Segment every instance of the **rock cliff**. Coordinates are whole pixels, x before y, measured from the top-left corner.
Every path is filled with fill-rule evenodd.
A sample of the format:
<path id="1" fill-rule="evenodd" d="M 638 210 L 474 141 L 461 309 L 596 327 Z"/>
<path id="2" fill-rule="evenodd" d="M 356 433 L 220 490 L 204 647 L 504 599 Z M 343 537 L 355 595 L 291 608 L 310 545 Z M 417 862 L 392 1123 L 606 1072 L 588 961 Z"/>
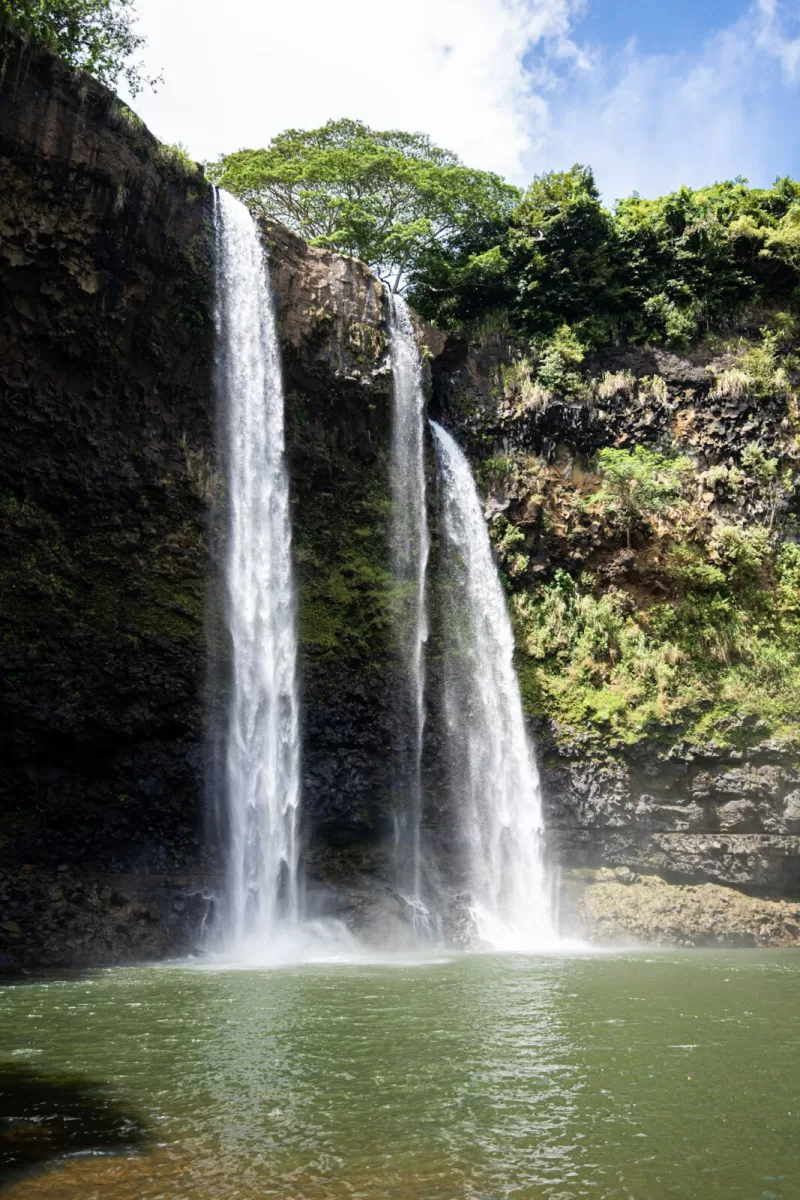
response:
<path id="1" fill-rule="evenodd" d="M 98 945 L 86 941 L 100 904 L 69 905 L 63 885 L 85 884 L 85 898 L 100 875 L 172 874 L 198 859 L 203 835 L 196 795 L 203 772 L 201 743 L 208 476 L 214 423 L 208 385 L 210 357 L 208 190 L 200 174 L 166 151 L 108 91 L 49 57 L 22 55 L 15 46 L 7 64 L 0 113 L 0 361 L 2 526 L 0 560 L 3 699 L 2 836 L 5 869 L 23 868 L 3 900 L 7 954 L 37 956 L 43 942 L 63 961 L 130 953 L 165 942 L 154 930 L 171 903 L 135 902 L 129 922 L 114 919 Z"/>
<path id="2" fill-rule="evenodd" d="M 787 388 L 766 396 L 745 385 L 730 395 L 717 382 L 732 362 L 709 345 L 684 355 L 657 349 L 619 348 L 596 358 L 586 394 L 570 400 L 536 393 L 525 372 L 520 350 L 508 338 L 491 337 L 477 349 L 453 341 L 434 365 L 435 404 L 470 449 L 485 483 L 487 519 L 515 532 L 526 565 L 518 578 L 507 577 L 511 593 L 523 596 L 564 569 L 580 580 L 586 596 L 613 596 L 620 620 L 633 611 L 645 631 L 648 612 L 665 599 L 683 601 L 689 576 L 668 562 L 679 553 L 714 570 L 707 549 L 710 529 L 768 525 L 771 505 L 782 505 L 790 531 L 796 521 L 797 496 L 792 487 L 799 454 L 793 395 Z M 769 691 L 747 697 L 726 688 L 724 659 L 691 679 L 699 699 L 674 701 L 666 681 L 661 708 L 636 710 L 630 696 L 601 686 L 613 678 L 614 645 L 595 645 L 599 679 L 583 710 L 554 702 L 545 673 L 525 650 L 525 622 L 519 622 L 521 675 L 528 710 L 537 731 L 544 772 L 550 847 L 557 861 L 574 866 L 618 865 L 692 883 L 706 881 L 795 896 L 800 888 L 800 843 L 797 814 L 800 773 L 800 729 L 790 692 L 778 706 Z M 627 549 L 623 533 L 591 510 L 594 456 L 602 447 L 634 445 L 688 456 L 694 479 L 679 529 L 666 517 L 652 529 L 641 528 Z M 781 495 L 766 493 L 742 467 L 750 447 L 764 447 L 785 465 L 788 481 Z M 735 345 L 749 345 L 747 328 L 733 331 Z M 777 673 L 769 686 L 781 692 Z M 717 486 L 728 478 L 736 487 Z"/>
<path id="3" fill-rule="evenodd" d="M 107 89 L 45 55 L 20 57 L 15 47 L 0 106 L 0 449 L 2 673 L 0 951 L 6 964 L 123 961 L 186 951 L 207 914 L 220 866 L 205 800 L 213 785 L 208 756 L 225 702 L 226 639 L 218 590 L 224 504 L 213 381 L 213 197 L 199 169 L 156 141 Z M 298 605 L 304 740 L 304 862 L 311 896 L 336 893 L 339 911 L 357 921 L 376 903 L 392 905 L 384 854 L 390 825 L 394 651 L 389 616 L 388 469 L 391 378 L 382 287 L 363 264 L 309 246 L 280 226 L 263 222 L 284 354 Z M 586 888 L 592 870 L 606 866 L 795 896 L 800 886 L 800 769 L 792 743 L 770 739 L 752 722 L 727 739 L 643 735 L 630 745 L 563 722 L 522 679 L 545 770 L 551 851 Z M 470 347 L 419 323 L 430 371 L 432 405 L 468 446 L 478 469 L 511 448 L 538 458 L 554 489 L 580 484 L 598 447 L 615 443 L 678 441 L 708 457 L 757 431 L 771 444 L 783 435 L 781 405 L 712 404 L 707 363 L 654 352 L 624 351 L 596 369 L 664 380 L 664 388 L 610 392 L 600 405 L 550 400 L 526 409 L 502 383 L 515 351 L 503 338 Z M 525 528 L 532 578 L 549 579 L 556 568 L 600 561 L 615 582 L 648 571 L 644 547 L 628 558 L 602 528 L 543 519 L 549 502 L 519 483 L 491 485 L 483 475 L 488 515 L 502 513 Z M 446 859 L 451 817 L 440 800 L 436 720 L 429 720 L 425 760 L 429 833 Z"/>

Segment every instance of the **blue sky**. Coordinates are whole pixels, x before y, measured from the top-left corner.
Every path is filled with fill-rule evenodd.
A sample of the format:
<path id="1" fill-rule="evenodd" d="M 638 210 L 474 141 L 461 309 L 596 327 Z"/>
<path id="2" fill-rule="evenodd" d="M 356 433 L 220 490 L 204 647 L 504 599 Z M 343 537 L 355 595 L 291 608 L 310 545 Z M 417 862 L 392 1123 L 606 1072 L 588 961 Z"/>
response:
<path id="1" fill-rule="evenodd" d="M 135 107 L 162 140 L 183 143 L 200 159 L 245 146 L 261 146 L 284 127 L 314 127 L 330 117 L 354 116 L 380 128 L 422 129 L 474 166 L 495 170 L 522 186 L 537 172 L 589 162 L 607 202 L 636 190 L 645 196 L 743 174 L 755 184 L 768 185 L 780 174 L 800 175 L 800 0 L 480 0 L 298 0 L 278 6 L 259 0 L 226 0 L 223 20 L 218 0 L 137 0 L 141 31 L 148 37 L 147 66 L 164 72 L 165 86 L 135 99 Z"/>
<path id="2" fill-rule="evenodd" d="M 617 47 L 635 36 L 642 53 L 672 54 L 687 50 L 691 52 L 700 40 L 727 27 L 747 12 L 749 4 L 735 0 L 596 0 L 587 6 L 582 16 L 576 21 L 575 34 L 579 40 Z"/>
<path id="3" fill-rule="evenodd" d="M 524 164 L 538 170 L 564 165 L 564 156 L 591 163 L 607 201 L 631 193 L 658 194 L 686 183 L 693 186 L 741 174 L 757 185 L 769 185 L 778 174 L 800 175 L 800 0 L 769 0 L 724 4 L 711 0 L 635 3 L 631 0 L 590 0 L 574 18 L 570 29 L 575 52 L 569 61 L 562 61 L 543 88 L 548 102 L 548 120 Z M 525 61 L 534 72 L 538 47 L 531 48 Z"/>

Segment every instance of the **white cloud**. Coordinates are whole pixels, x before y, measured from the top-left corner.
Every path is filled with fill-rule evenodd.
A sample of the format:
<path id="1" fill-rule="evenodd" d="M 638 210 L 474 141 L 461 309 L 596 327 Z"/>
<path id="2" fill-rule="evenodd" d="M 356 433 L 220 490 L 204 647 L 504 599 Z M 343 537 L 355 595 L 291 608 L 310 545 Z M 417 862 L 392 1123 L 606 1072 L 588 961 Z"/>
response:
<path id="1" fill-rule="evenodd" d="M 787 80 L 793 82 L 800 77 L 800 36 L 790 36 L 789 27 L 793 24 L 796 28 L 800 23 L 800 7 L 794 5 L 794 12 L 787 11 L 788 6 L 779 4 L 777 0 L 759 0 L 758 9 L 761 20 L 757 36 L 758 45 L 768 53 L 778 59 Z"/>
<path id="2" fill-rule="evenodd" d="M 522 61 L 535 50 L 537 71 L 552 61 L 556 69 L 582 60 L 570 36 L 571 19 L 584 0 L 404 0 L 403 4 L 381 0 L 302 0 L 274 5 L 258 0 L 196 0 L 137 0 L 141 31 L 148 37 L 147 64 L 152 71 L 164 70 L 165 83 L 156 95 L 139 95 L 135 108 L 163 141 L 182 141 L 197 158 L 209 157 L 245 146 L 261 146 L 284 127 L 315 127 L 331 117 L 353 116 L 377 127 L 397 127 L 428 132 L 437 143 L 457 151 L 467 163 L 523 180 L 522 164 L 547 111 L 534 73 Z"/>
<path id="3" fill-rule="evenodd" d="M 800 81 L 800 0 L 752 0 L 752 8 L 728 28 L 678 54 L 643 54 L 634 39 L 625 47 L 580 47 L 575 34 L 577 17 L 593 0 L 342 0 L 296 0 L 274 6 L 261 0 L 216 0 L 137 0 L 150 70 L 164 69 L 165 83 L 158 93 L 138 96 L 135 106 L 159 138 L 184 142 L 195 157 L 206 158 L 246 146 L 261 146 L 287 126 L 310 128 L 342 115 L 360 118 L 375 126 L 424 131 L 472 165 L 492 169 L 524 185 L 534 172 L 589 162 L 608 201 L 636 190 L 650 195 L 742 174 L 761 184 L 795 167 L 797 86 Z"/>

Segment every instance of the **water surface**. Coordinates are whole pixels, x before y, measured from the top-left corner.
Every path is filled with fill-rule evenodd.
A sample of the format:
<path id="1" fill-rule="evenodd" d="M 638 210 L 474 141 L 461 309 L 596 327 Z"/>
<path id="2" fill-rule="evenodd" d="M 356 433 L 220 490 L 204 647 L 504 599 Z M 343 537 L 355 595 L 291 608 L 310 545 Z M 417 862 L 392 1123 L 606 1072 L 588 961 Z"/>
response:
<path id="1" fill-rule="evenodd" d="M 111 969 L 55 980 L 35 980 L 0 989 L 4 1065 L 103 1081 L 95 1097 L 132 1130 L 128 1145 L 87 1127 L 76 1109 L 70 1116 L 76 1154 L 7 1184 L 8 1199 L 131 1200 L 277 1197 L 283 1200 L 455 1200 L 700 1197 L 795 1200 L 800 1194 L 800 956 L 789 952 L 692 952 L 580 957 L 467 956 L 397 965 L 316 965 L 274 970 L 216 970 L 181 967 Z M 32 1139 L 48 1135 L 60 1104 L 57 1088 L 32 1112 L 29 1091 L 12 1089 L 11 1131 Z"/>

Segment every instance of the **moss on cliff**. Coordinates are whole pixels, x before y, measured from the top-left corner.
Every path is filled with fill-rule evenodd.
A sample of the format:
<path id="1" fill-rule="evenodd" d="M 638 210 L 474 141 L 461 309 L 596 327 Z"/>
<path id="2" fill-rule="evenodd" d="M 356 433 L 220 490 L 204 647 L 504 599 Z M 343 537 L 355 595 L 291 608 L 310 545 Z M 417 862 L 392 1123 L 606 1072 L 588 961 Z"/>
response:
<path id="1" fill-rule="evenodd" d="M 578 580 L 559 568 L 552 583 L 529 589 L 514 583 L 511 604 L 518 640 L 518 668 L 528 711 L 552 718 L 570 734 L 588 730 L 596 741 L 613 746 L 647 738 L 740 744 L 774 738 L 800 745 L 796 697 L 800 692 L 800 548 L 792 544 L 774 545 L 767 542 L 750 579 L 736 580 L 736 562 L 722 562 L 712 545 L 685 540 L 666 543 L 655 560 L 651 546 L 634 555 L 617 582 L 609 587 L 600 570 L 583 570 Z M 686 559 L 691 563 L 691 581 L 686 578 Z"/>
<path id="2" fill-rule="evenodd" d="M 301 655 L 320 664 L 334 657 L 344 656 L 358 662 L 361 670 L 368 674 L 380 670 L 390 634 L 391 578 L 388 568 L 387 528 L 390 508 L 387 486 L 388 463 L 381 461 L 360 475 L 358 490 L 336 498 L 332 492 L 319 495 L 314 510 L 295 510 L 295 551 L 298 568 L 298 632 Z"/>

